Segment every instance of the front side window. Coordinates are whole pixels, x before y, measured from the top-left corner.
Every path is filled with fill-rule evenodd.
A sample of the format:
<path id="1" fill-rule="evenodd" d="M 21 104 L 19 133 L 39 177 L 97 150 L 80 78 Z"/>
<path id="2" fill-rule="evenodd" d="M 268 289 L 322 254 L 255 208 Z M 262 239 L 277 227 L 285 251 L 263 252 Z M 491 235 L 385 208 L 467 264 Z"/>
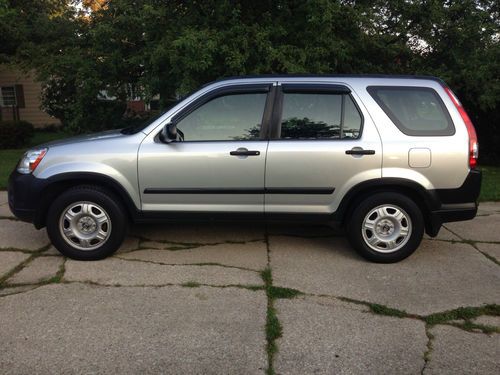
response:
<path id="1" fill-rule="evenodd" d="M 177 128 L 184 134 L 184 141 L 225 141 L 248 140 L 258 140 L 260 135 L 260 131 L 267 97 L 267 93 L 246 93 L 242 94 L 230 94 L 217 97 L 204 104 L 189 114 L 177 124 Z"/>
<path id="2" fill-rule="evenodd" d="M 407 135 L 414 136 L 437 136 L 453 135 L 455 131 L 452 120 L 444 104 L 435 90 L 424 87 L 373 86 L 367 88 L 367 90 L 401 132 Z"/>
<path id="3" fill-rule="evenodd" d="M 362 119 L 358 110 L 351 97 L 347 94 L 329 93 L 302 93 L 285 92 L 283 95 L 283 106 L 281 122 L 281 139 L 354 139 L 359 137 L 362 123 Z"/>
<path id="4" fill-rule="evenodd" d="M 4 106 L 14 106 L 17 104 L 16 99 L 16 95 L 14 86 L 3 86 L 5 87 L 1 87 L 1 104 Z"/>

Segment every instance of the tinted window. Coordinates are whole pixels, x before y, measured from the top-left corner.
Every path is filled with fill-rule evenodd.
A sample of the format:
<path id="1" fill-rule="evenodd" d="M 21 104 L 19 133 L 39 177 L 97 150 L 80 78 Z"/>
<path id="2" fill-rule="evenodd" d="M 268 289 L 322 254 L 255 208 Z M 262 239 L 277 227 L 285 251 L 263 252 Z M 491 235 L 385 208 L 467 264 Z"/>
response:
<path id="1" fill-rule="evenodd" d="M 263 93 L 253 93 L 249 94 L 234 94 L 217 97 L 204 104 L 188 115 L 177 124 L 177 128 L 184 133 L 184 141 L 203 141 L 252 140 L 259 139 L 260 129 L 264 111 L 267 94 Z"/>
<path id="2" fill-rule="evenodd" d="M 455 131 L 453 124 L 448 112 L 439 96 L 433 89 L 417 87 L 389 87 L 380 86 L 376 87 L 369 87 L 368 91 L 398 128 L 404 133 L 408 135 L 422 136 L 431 135 L 453 135 Z"/>
<path id="3" fill-rule="evenodd" d="M 284 93 L 281 126 L 281 139 L 334 139 L 355 138 L 359 137 L 362 121 L 361 116 L 349 95 L 341 94 L 315 93 Z"/>

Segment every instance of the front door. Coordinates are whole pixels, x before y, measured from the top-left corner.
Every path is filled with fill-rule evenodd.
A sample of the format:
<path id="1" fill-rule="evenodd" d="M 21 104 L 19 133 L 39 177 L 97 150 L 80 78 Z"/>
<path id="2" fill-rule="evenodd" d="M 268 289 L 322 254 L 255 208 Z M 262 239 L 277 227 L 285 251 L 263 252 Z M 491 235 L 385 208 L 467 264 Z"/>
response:
<path id="1" fill-rule="evenodd" d="M 184 139 L 168 143 L 161 142 L 157 134 L 147 138 L 140 147 L 138 169 L 143 211 L 208 212 L 230 212 L 263 213 L 265 162 L 268 141 L 265 123 L 265 113 L 271 110 L 271 102 L 268 98 L 271 84 L 248 84 L 217 89 L 205 95 L 174 116 L 173 120 Z"/>

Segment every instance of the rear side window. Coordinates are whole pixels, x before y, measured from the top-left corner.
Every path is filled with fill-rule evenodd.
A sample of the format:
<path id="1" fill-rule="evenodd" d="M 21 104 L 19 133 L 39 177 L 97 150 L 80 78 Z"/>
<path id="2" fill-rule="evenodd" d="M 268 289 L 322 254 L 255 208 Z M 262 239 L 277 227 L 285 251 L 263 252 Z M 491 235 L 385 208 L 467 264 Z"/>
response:
<path id="1" fill-rule="evenodd" d="M 330 93 L 298 92 L 285 92 L 283 95 L 283 107 L 281 123 L 281 139 L 301 139 L 305 140 L 318 139 L 354 139 L 359 137 L 362 124 L 362 119 L 360 114 L 351 97 L 345 94 Z"/>
<path id="2" fill-rule="evenodd" d="M 436 91 L 430 88 L 422 87 L 378 86 L 371 86 L 366 89 L 401 132 L 407 135 L 414 136 L 446 136 L 455 134 L 455 129 L 451 118 L 444 104 Z"/>

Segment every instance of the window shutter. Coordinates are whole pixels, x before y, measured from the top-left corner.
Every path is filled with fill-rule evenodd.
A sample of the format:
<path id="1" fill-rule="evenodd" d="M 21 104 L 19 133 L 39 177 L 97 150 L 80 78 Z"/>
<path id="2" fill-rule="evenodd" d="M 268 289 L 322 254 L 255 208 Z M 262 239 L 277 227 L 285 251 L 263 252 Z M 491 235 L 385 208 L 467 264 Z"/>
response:
<path id="1" fill-rule="evenodd" d="M 15 91 L 17 104 L 18 108 L 25 108 L 25 103 L 24 94 L 23 85 L 17 84 L 15 86 Z"/>

